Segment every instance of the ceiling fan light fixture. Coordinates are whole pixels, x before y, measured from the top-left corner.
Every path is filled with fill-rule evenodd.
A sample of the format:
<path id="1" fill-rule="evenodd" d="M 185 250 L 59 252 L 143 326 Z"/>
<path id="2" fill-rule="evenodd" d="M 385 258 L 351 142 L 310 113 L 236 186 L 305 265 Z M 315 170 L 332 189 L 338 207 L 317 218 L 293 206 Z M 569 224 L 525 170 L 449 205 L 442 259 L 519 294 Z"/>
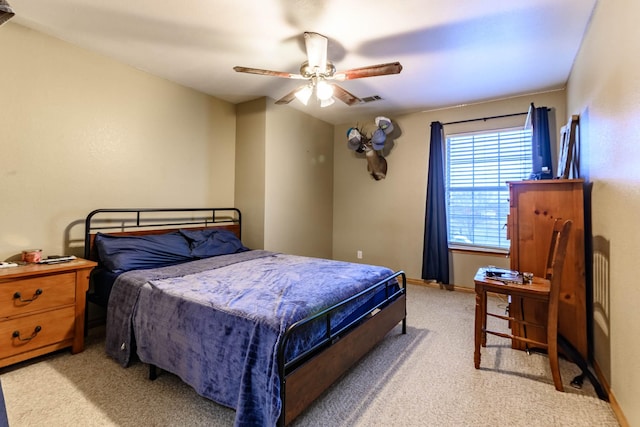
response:
<path id="1" fill-rule="evenodd" d="M 325 107 L 333 104 L 336 99 L 350 106 L 363 103 L 363 100 L 350 93 L 338 84 L 329 83 L 328 81 L 339 81 L 350 80 L 401 73 L 402 65 L 398 62 L 373 65 L 345 70 L 337 73 L 334 64 L 327 57 L 328 38 L 322 35 L 312 32 L 305 32 L 304 37 L 307 54 L 307 60 L 302 63 L 299 74 L 265 69 L 236 66 L 232 68 L 237 72 L 293 79 L 307 80 L 308 84 L 300 86 L 286 94 L 275 102 L 279 105 L 288 104 L 296 98 L 306 106 L 311 98 L 315 96 L 314 105 Z M 375 96 L 373 100 L 380 100 L 380 96 Z M 7 0 L 0 0 L 1 3 Z"/>
<path id="2" fill-rule="evenodd" d="M 1 25 L 15 15 L 15 13 L 12 9 L 8 2 L 5 0 L 0 0 L 0 25 Z"/>
<path id="3" fill-rule="evenodd" d="M 333 86 L 328 83 L 323 79 L 319 79 L 316 84 L 316 95 L 319 100 L 324 101 L 331 99 L 333 95 Z"/>
<path id="4" fill-rule="evenodd" d="M 320 107 L 322 108 L 327 107 L 333 104 L 334 104 L 335 101 L 334 101 L 333 97 L 332 97 L 325 100 L 320 99 Z"/>
<path id="5" fill-rule="evenodd" d="M 295 93 L 295 97 L 301 102 L 305 105 L 308 105 L 308 102 L 313 92 L 313 86 L 310 84 L 305 86 L 300 89 Z"/>

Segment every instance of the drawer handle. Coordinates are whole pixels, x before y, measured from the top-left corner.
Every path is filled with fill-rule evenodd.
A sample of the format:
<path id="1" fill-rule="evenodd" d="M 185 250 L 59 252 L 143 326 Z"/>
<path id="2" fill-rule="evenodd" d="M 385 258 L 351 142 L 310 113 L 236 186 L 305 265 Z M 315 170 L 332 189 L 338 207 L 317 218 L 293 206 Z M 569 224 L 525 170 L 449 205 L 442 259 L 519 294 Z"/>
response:
<path id="1" fill-rule="evenodd" d="M 21 302 L 26 303 L 31 302 L 35 300 L 43 293 L 43 289 L 38 288 L 35 292 L 33 297 L 30 299 L 22 299 L 21 293 L 19 292 L 15 292 L 13 296 L 14 299 L 19 299 L 20 301 Z"/>
<path id="2" fill-rule="evenodd" d="M 17 338 L 21 341 L 29 341 L 37 336 L 40 331 L 41 331 L 42 327 L 38 325 L 38 326 L 35 327 L 34 331 L 30 337 L 24 338 L 20 337 L 20 332 L 18 331 L 17 330 L 13 332 L 12 336 L 13 338 Z"/>

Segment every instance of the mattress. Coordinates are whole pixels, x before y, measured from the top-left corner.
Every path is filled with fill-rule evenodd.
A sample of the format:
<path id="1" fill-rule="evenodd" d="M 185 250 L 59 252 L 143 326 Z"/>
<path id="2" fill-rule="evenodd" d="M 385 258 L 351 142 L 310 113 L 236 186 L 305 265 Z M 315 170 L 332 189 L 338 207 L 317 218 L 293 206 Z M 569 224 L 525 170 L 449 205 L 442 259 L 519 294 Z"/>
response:
<path id="1" fill-rule="evenodd" d="M 351 297 L 392 275 L 393 271 L 383 267 L 283 254 L 265 251 L 247 251 L 155 269 L 130 271 L 120 274 L 114 283 L 109 303 L 107 331 L 107 353 L 126 366 L 135 354 L 143 362 L 155 365 L 179 376 L 201 395 L 236 410 L 236 425 L 276 425 L 281 408 L 277 351 L 284 332 L 294 323 Z M 328 332 L 326 319 L 322 318 L 309 323 L 292 337 L 285 350 L 287 361 L 296 358 L 325 338 L 327 334 L 341 329 L 384 300 L 399 287 L 394 278 L 390 284 L 359 296 L 331 315 Z"/>

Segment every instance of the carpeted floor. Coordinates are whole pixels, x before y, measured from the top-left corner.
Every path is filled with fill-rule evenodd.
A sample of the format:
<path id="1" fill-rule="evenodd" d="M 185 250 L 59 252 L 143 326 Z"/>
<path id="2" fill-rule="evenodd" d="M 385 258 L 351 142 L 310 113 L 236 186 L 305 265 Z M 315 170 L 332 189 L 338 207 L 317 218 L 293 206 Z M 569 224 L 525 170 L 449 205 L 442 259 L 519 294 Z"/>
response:
<path id="1" fill-rule="evenodd" d="M 565 359 L 560 361 L 566 393 L 555 392 L 546 356 L 512 350 L 507 340 L 490 337 L 482 355 L 482 369 L 476 370 L 473 365 L 473 344 L 474 294 L 408 285 L 408 334 L 401 335 L 399 326 L 376 348 L 294 422 L 293 426 L 527 426 L 619 426 L 609 404 L 598 399 L 588 380 L 580 391 L 568 385 L 579 370 Z M 199 396 L 175 376 L 164 373 L 154 382 L 147 380 L 147 368 L 140 363 L 124 370 L 105 356 L 101 330 L 92 330 L 84 352 L 73 356 L 66 351 L 13 367 L 0 370 L 10 427 L 34 426 L 53 427 L 74 425 L 95 426 L 233 426 L 234 412 Z M 495 304 L 504 305 L 500 300 L 492 300 Z"/>

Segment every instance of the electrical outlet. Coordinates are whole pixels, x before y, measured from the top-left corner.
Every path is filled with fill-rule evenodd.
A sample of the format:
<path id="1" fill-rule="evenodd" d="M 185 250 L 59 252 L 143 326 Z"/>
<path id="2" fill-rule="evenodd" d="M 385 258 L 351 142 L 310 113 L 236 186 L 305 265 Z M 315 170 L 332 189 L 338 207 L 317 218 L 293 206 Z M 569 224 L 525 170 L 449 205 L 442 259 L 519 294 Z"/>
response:
<path id="1" fill-rule="evenodd" d="M 357 257 L 358 259 L 362 259 L 363 258 L 363 254 L 361 250 L 358 250 L 357 253 Z"/>

